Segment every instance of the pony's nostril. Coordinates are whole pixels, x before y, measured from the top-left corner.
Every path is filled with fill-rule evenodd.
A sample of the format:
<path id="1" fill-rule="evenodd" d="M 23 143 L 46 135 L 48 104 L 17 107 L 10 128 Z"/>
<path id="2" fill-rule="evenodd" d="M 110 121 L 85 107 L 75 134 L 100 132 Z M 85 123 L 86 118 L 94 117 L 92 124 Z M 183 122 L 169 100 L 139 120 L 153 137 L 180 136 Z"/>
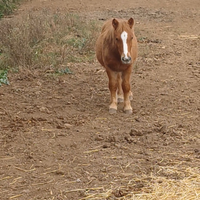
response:
<path id="1" fill-rule="evenodd" d="M 131 61 L 131 57 L 122 57 L 122 61 L 125 62 L 130 62 Z"/>

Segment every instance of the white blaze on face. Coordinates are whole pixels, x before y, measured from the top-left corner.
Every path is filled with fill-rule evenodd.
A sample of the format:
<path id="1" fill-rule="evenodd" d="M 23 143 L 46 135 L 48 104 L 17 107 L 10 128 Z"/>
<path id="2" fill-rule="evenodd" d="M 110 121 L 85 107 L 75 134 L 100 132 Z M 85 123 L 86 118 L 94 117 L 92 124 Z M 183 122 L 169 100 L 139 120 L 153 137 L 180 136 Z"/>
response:
<path id="1" fill-rule="evenodd" d="M 122 43 L 123 41 L 123 51 L 125 58 L 128 58 L 128 54 L 127 56 L 128 53 L 128 49 L 127 42 L 128 35 L 127 32 L 123 31 L 121 35 Z"/>

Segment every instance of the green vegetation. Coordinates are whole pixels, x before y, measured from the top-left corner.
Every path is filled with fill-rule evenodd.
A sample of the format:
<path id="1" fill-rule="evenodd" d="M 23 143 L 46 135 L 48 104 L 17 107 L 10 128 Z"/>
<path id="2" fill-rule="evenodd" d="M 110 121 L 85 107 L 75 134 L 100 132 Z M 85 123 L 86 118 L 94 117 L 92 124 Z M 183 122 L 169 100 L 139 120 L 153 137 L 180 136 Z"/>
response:
<path id="1" fill-rule="evenodd" d="M 67 66 L 67 63 L 74 62 L 89 62 L 93 61 L 95 56 L 94 51 L 94 46 L 99 29 L 93 21 L 87 22 L 82 18 L 74 14 L 69 13 L 65 14 L 59 13 L 51 13 L 45 10 L 35 14 L 31 13 L 19 19 L 5 20 L 0 20 L 0 52 L 1 50 L 0 59 L 0 69 L 7 69 L 11 68 L 17 69 L 18 67 L 37 68 L 41 68 L 45 66 L 51 66 L 56 70 Z M 63 69 L 62 74 L 70 72 Z"/>
<path id="2" fill-rule="evenodd" d="M 7 70 L 0 70 L 0 86 L 3 84 L 7 84 L 8 86 L 9 82 L 7 76 Z"/>
<path id="3" fill-rule="evenodd" d="M 57 68 L 56 73 L 60 75 L 67 74 L 72 74 L 72 71 L 67 67 L 64 69 L 58 69 Z"/>
<path id="4" fill-rule="evenodd" d="M 16 7 L 16 5 L 21 1 L 19 0 L 0 0 L 0 18 L 1 18 L 5 15 L 11 14 Z"/>

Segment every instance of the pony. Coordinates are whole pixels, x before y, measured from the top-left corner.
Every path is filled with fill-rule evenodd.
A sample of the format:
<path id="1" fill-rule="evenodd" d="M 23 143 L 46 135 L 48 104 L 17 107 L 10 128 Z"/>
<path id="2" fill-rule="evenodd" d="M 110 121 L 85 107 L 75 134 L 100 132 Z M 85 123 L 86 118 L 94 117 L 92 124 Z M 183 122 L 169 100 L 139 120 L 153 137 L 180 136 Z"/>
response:
<path id="1" fill-rule="evenodd" d="M 129 20 L 119 19 L 114 18 L 109 20 L 105 22 L 103 26 L 100 34 L 96 42 L 96 48 L 95 46 L 96 55 L 97 59 L 101 65 L 105 68 L 109 81 L 109 88 L 110 92 L 111 102 L 109 106 L 109 113 L 113 114 L 117 112 L 117 103 L 124 102 L 124 109 L 123 107 L 124 112 L 128 114 L 132 114 L 132 109 L 130 101 L 133 96 L 131 90 L 130 82 L 130 78 L 133 66 L 136 59 L 138 50 L 136 37 L 134 33 L 134 19 L 130 18 Z"/>

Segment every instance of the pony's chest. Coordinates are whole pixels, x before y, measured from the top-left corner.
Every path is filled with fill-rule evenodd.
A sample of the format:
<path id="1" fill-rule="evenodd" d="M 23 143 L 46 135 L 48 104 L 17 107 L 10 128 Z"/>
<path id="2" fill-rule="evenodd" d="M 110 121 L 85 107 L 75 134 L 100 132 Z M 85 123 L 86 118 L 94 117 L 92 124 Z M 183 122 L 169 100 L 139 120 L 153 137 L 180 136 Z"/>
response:
<path id="1" fill-rule="evenodd" d="M 120 63 L 114 62 L 110 62 L 108 63 L 107 63 L 106 67 L 107 67 L 113 71 L 121 72 L 124 71 L 130 67 L 132 65 L 125 65 L 119 62 Z"/>
<path id="2" fill-rule="evenodd" d="M 130 67 L 130 65 L 124 64 L 122 63 L 120 55 L 113 53 L 108 54 L 106 53 L 107 54 L 102 57 L 104 57 L 104 61 L 105 67 L 107 67 L 112 70 L 115 71 L 119 72 L 122 71 L 123 71 Z"/>

